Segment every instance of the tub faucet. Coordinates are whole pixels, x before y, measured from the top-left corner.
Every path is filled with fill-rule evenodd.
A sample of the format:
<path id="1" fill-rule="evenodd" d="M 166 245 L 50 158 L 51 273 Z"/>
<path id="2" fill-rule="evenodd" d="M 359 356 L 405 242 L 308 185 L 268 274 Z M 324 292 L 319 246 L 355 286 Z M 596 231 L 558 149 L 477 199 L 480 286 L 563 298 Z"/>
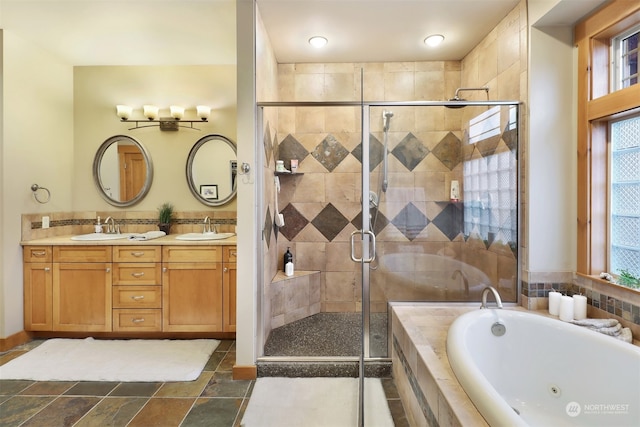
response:
<path id="1" fill-rule="evenodd" d="M 461 277 L 463 282 L 465 294 L 465 296 L 469 296 L 469 284 L 467 275 L 462 271 L 463 270 L 458 269 L 453 272 L 453 273 L 451 277 L 452 280 L 456 279 L 457 275 Z"/>
<path id="2" fill-rule="evenodd" d="M 492 293 L 496 302 L 497 308 L 502 309 L 502 302 L 498 292 L 494 287 L 490 286 L 486 286 L 483 291 L 482 294 L 482 303 L 480 308 L 483 309 L 488 308 L 487 303 L 487 297 L 490 291 Z"/>

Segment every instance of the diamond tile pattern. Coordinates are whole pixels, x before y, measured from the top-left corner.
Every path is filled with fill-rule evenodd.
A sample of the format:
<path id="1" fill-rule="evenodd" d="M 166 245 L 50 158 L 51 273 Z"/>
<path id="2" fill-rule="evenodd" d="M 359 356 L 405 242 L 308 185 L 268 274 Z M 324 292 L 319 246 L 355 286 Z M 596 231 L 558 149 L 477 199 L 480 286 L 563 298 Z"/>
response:
<path id="1" fill-rule="evenodd" d="M 428 218 L 412 203 L 408 203 L 391 221 L 394 226 L 408 239 L 412 242 L 428 224 Z"/>
<path id="2" fill-rule="evenodd" d="M 285 138 L 278 146 L 278 159 L 285 160 L 285 167 L 289 168 L 289 161 L 292 159 L 298 159 L 300 163 L 310 154 L 305 148 L 296 138 L 289 134 Z"/>
<path id="3" fill-rule="evenodd" d="M 462 144 L 459 138 L 450 131 L 436 146 L 432 151 L 432 154 L 436 156 L 446 167 L 452 170 L 462 161 Z"/>
<path id="4" fill-rule="evenodd" d="M 330 172 L 334 170 L 349 154 L 349 152 L 334 136 L 329 134 L 324 139 L 314 150 L 311 155 L 319 162 Z"/>
<path id="5" fill-rule="evenodd" d="M 279 228 L 279 231 L 290 241 L 294 239 L 295 237 L 309 222 L 292 204 L 288 204 L 281 212 L 284 216 L 285 224 L 283 227 Z"/>
<path id="6" fill-rule="evenodd" d="M 502 139 L 511 151 L 515 151 L 517 148 L 517 131 L 518 130 L 514 129 L 509 130 L 508 125 L 507 126 L 502 135 Z"/>
<path id="7" fill-rule="evenodd" d="M 370 172 L 374 170 L 382 161 L 383 158 L 384 148 L 383 144 L 374 136 L 370 135 L 369 142 L 370 146 L 369 161 L 369 168 Z M 362 164 L 362 142 L 350 153 Z"/>
<path id="8" fill-rule="evenodd" d="M 269 247 L 271 242 L 270 237 L 271 239 L 271 233 L 274 222 L 270 211 L 270 207 L 268 205 L 267 210 L 265 216 L 265 221 L 263 229 L 263 236 L 267 244 L 267 247 Z"/>
<path id="9" fill-rule="evenodd" d="M 464 221 L 463 218 L 463 211 L 461 208 L 461 203 L 448 203 L 444 208 L 431 222 L 434 225 L 445 235 L 451 240 L 458 236 L 463 230 Z M 442 202 L 437 204 L 441 206 Z"/>
<path id="10" fill-rule="evenodd" d="M 332 241 L 344 228 L 349 222 L 345 217 L 333 204 L 329 203 L 312 221 L 312 223 L 320 233 L 330 241 Z"/>
<path id="11" fill-rule="evenodd" d="M 375 210 L 371 210 L 370 213 L 375 218 L 375 222 L 373 230 L 376 235 L 378 234 L 388 225 L 389 221 L 382 213 L 378 211 L 376 215 Z M 362 228 L 362 210 L 351 222 L 357 230 Z"/>
<path id="12" fill-rule="evenodd" d="M 268 122 L 265 127 L 264 134 L 264 139 L 263 144 L 265 152 L 265 156 L 266 160 L 265 164 L 269 164 L 273 150 L 273 142 L 271 136 L 270 126 Z"/>
<path id="13" fill-rule="evenodd" d="M 410 132 L 392 151 L 392 153 L 407 169 L 411 171 L 429 154 L 429 150 L 423 145 L 421 141 Z"/>

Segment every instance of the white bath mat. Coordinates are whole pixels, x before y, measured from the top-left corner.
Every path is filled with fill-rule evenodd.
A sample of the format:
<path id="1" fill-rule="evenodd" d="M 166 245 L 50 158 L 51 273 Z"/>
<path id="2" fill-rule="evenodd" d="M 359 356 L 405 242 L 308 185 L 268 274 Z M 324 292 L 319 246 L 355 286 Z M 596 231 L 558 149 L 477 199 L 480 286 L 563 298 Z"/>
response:
<path id="1" fill-rule="evenodd" d="M 257 379 L 241 424 L 242 427 L 351 427 L 357 426 L 359 382 L 357 378 L 291 378 L 268 377 Z M 380 379 L 368 377 L 365 381 L 365 415 L 364 419 L 366 427 L 390 427 L 394 426 Z"/>
<path id="2" fill-rule="evenodd" d="M 220 342 L 216 340 L 102 340 L 88 338 L 84 339 L 50 339 L 27 353 L 0 366 L 0 379 L 17 379 L 41 381 L 103 381 L 126 382 L 158 382 L 191 381 L 198 377 L 213 352 Z"/>

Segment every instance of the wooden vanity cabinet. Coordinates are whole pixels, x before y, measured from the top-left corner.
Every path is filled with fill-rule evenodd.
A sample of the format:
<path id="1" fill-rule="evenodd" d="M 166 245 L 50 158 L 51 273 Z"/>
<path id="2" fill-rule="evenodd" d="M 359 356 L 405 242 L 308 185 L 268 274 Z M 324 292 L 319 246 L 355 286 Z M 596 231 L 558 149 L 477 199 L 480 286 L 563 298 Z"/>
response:
<path id="1" fill-rule="evenodd" d="M 113 277 L 112 298 L 113 332 L 129 331 L 134 332 L 162 332 L 162 289 L 161 260 L 162 252 L 160 246 L 113 246 Z"/>
<path id="2" fill-rule="evenodd" d="M 112 304 L 111 297 L 112 267 L 112 254 L 110 246 L 53 246 L 52 310 L 54 331 L 93 332 L 108 332 L 112 330 Z"/>
<path id="3" fill-rule="evenodd" d="M 223 328 L 224 332 L 236 332 L 236 264 L 237 250 L 235 246 L 224 246 L 223 249 Z"/>
<path id="4" fill-rule="evenodd" d="M 223 318 L 222 251 L 221 246 L 163 246 L 162 276 L 163 298 L 163 332 L 223 332 Z"/>
<path id="5" fill-rule="evenodd" d="M 52 250 L 51 246 L 32 246 L 23 248 L 24 316 L 25 330 L 36 331 L 51 331 L 53 327 L 52 304 L 53 281 L 52 266 Z"/>

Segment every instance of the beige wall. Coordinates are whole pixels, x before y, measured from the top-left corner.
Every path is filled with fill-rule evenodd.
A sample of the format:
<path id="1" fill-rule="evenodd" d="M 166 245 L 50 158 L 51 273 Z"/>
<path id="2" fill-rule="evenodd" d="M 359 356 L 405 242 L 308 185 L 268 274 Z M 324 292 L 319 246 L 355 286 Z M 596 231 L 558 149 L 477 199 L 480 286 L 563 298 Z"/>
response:
<path id="1" fill-rule="evenodd" d="M 236 106 L 236 65 L 204 65 L 200 66 L 103 66 L 74 68 L 74 133 L 73 210 L 123 210 L 112 206 L 101 198 L 93 182 L 92 165 L 96 150 L 109 137 L 120 134 L 131 136 L 147 148 L 152 159 L 154 170 L 153 181 L 148 195 L 138 204 L 128 209 L 153 211 L 164 202 L 172 202 L 178 211 L 203 210 L 205 206 L 196 200 L 189 190 L 185 174 L 186 161 L 191 147 L 202 137 L 212 133 L 221 134 L 235 142 L 237 129 Z M 181 105 L 186 108 L 185 119 L 196 120 L 195 105 L 208 105 L 213 108 L 209 122 L 194 124 L 200 131 L 182 128 L 178 131 L 160 131 L 158 127 L 127 130 L 134 125 L 120 122 L 115 113 L 116 104 L 125 104 L 134 107 L 132 118 L 144 119 L 141 108 L 145 103 L 160 106 L 160 117 L 169 117 L 169 105 Z M 225 206 L 211 209 L 235 210 L 236 200 Z"/>
<path id="2" fill-rule="evenodd" d="M 6 337 L 23 330 L 23 311 L 22 260 L 20 243 L 21 214 L 27 212 L 36 213 L 71 209 L 72 202 L 73 138 L 73 69 L 56 58 L 5 29 L 3 33 L 2 48 L 3 64 L 2 75 L 3 97 L 2 155 L 1 159 L 2 211 L 0 215 L 1 256 L 0 263 L 0 337 Z M 48 204 L 39 204 L 33 198 L 30 188 L 35 182 L 51 191 L 51 198 Z"/>

